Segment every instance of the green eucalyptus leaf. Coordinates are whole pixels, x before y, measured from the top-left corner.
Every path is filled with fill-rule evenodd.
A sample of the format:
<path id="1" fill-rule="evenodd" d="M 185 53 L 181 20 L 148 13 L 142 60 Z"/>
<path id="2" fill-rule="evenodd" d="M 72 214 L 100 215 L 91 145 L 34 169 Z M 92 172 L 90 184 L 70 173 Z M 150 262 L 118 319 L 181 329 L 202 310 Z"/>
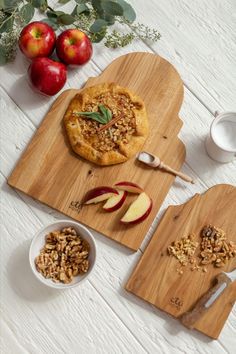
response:
<path id="1" fill-rule="evenodd" d="M 92 5 L 95 10 L 98 11 L 99 14 L 102 10 L 101 5 L 101 1 L 103 0 L 92 0 L 91 3 L 92 1 Z"/>
<path id="2" fill-rule="evenodd" d="M 75 0 L 76 3 L 81 4 L 85 4 L 91 1 L 89 0 Z"/>
<path id="3" fill-rule="evenodd" d="M 43 4 L 40 6 L 40 10 L 41 12 L 45 12 L 46 11 L 48 7 L 48 3 L 47 0 L 44 0 Z"/>
<path id="4" fill-rule="evenodd" d="M 7 55 L 6 50 L 4 46 L 0 45 L 0 66 L 5 65 L 7 61 L 6 55 L 6 53 Z"/>
<path id="5" fill-rule="evenodd" d="M 3 10 L 5 5 L 4 0 L 0 0 L 0 10 Z"/>
<path id="6" fill-rule="evenodd" d="M 46 13 L 49 18 L 55 18 L 59 17 L 66 14 L 64 13 L 66 12 L 60 11 L 54 11 L 48 10 L 50 11 L 46 11 L 48 12 Z"/>
<path id="7" fill-rule="evenodd" d="M 58 2 L 61 4 L 65 4 L 69 2 L 71 0 L 59 0 Z"/>
<path id="8" fill-rule="evenodd" d="M 54 11 L 54 12 L 56 15 L 58 17 L 63 15 L 66 14 L 65 12 L 61 11 Z"/>
<path id="9" fill-rule="evenodd" d="M 124 13 L 123 11 L 123 16 L 128 22 L 133 23 L 136 18 L 136 14 L 134 10 L 131 5 L 126 2 L 127 1 L 121 0 L 117 0 L 117 2 L 122 6 Z"/>
<path id="10" fill-rule="evenodd" d="M 35 9 L 34 8 L 30 3 L 27 4 L 22 6 L 20 10 L 20 15 L 23 19 L 25 23 L 31 22 L 29 21 L 33 18 Z"/>
<path id="11" fill-rule="evenodd" d="M 11 7 L 16 5 L 19 1 L 15 0 L 4 0 L 5 5 L 5 9 L 7 7 Z"/>
<path id="12" fill-rule="evenodd" d="M 92 33 L 96 33 L 101 31 L 103 28 L 107 26 L 107 22 L 103 19 L 96 19 L 94 23 L 91 25 L 90 30 Z"/>
<path id="13" fill-rule="evenodd" d="M 5 0 L 1 1 L 0 5 L 2 9 L 7 10 L 15 7 L 19 1 L 17 0 Z"/>
<path id="14" fill-rule="evenodd" d="M 6 19 L 4 19 L 4 23 L 3 21 L 2 25 L 0 25 L 0 33 L 6 32 L 10 32 L 12 30 L 13 26 L 14 20 L 12 16 L 11 16 Z"/>
<path id="15" fill-rule="evenodd" d="M 44 0 L 31 0 L 32 7 L 33 6 L 36 8 L 40 8 L 45 5 L 46 1 Z"/>
<path id="16" fill-rule="evenodd" d="M 72 16 L 76 16 L 77 14 L 77 5 L 76 5 L 71 13 Z"/>
<path id="17" fill-rule="evenodd" d="M 116 16 L 122 16 L 124 11 L 123 12 L 123 7 L 118 3 L 114 1 L 105 1 L 103 0 L 101 3 L 101 7 L 104 11 L 106 14 Z"/>
<path id="18" fill-rule="evenodd" d="M 67 14 L 63 14 L 58 17 L 58 21 L 62 24 L 67 25 L 69 25 L 75 22 L 75 20 L 74 16 Z"/>
<path id="19" fill-rule="evenodd" d="M 80 14 L 85 12 L 89 12 L 89 9 L 87 5 L 85 4 L 78 4 L 77 7 L 77 15 L 81 15 Z"/>
<path id="20" fill-rule="evenodd" d="M 57 18 L 57 14 L 53 11 L 50 10 L 46 12 L 46 14 L 48 17 L 49 18 Z"/>
<path id="21" fill-rule="evenodd" d="M 76 5 L 71 14 L 72 16 L 76 16 L 81 14 L 84 13 L 89 14 L 90 10 L 87 5 L 83 4 L 79 4 L 77 5 Z"/>
<path id="22" fill-rule="evenodd" d="M 42 22 L 46 23 L 51 26 L 54 30 L 56 30 L 60 27 L 59 26 L 57 22 L 57 19 L 55 18 L 45 18 L 41 20 Z"/>
<path id="23" fill-rule="evenodd" d="M 103 14 L 99 16 L 106 21 L 108 26 L 110 26 L 114 24 L 115 22 L 115 16 L 110 15 L 106 14 Z"/>

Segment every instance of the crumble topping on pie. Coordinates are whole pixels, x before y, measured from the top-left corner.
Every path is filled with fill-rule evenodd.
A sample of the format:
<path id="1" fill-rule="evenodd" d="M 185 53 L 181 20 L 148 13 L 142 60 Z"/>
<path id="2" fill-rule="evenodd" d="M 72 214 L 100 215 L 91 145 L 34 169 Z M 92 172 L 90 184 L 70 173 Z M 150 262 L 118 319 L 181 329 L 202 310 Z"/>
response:
<path id="1" fill-rule="evenodd" d="M 92 120 L 88 121 L 88 119 L 81 116 L 82 119 L 79 119 L 79 123 L 83 135 L 87 141 L 92 141 L 92 146 L 97 150 L 102 152 L 111 150 L 115 149 L 119 147 L 120 142 L 127 144 L 135 130 L 136 125 L 135 118 L 132 108 L 135 106 L 127 95 L 121 94 L 111 94 L 107 92 L 95 98 L 92 103 L 88 103 L 85 107 L 85 111 L 94 112 L 98 111 L 98 105 L 102 104 L 112 112 L 112 120 L 116 118 L 116 122 L 112 125 L 103 130 L 104 126 L 102 124 Z M 96 139 L 90 139 L 95 135 L 96 135 Z"/>
<path id="2" fill-rule="evenodd" d="M 108 84 L 106 83 L 87 88 L 83 90 L 73 98 L 64 117 L 64 121 L 66 128 L 73 150 L 81 156 L 95 163 L 102 165 L 108 165 L 123 162 L 135 154 L 142 146 L 148 134 L 148 122 L 145 107 L 143 101 L 129 90 L 112 83 Z M 101 106 L 110 111 L 111 115 L 110 121 L 103 124 L 96 120 L 91 119 L 88 115 L 88 112 L 98 112 Z M 86 112 L 87 116 L 83 116 L 81 112 Z"/>

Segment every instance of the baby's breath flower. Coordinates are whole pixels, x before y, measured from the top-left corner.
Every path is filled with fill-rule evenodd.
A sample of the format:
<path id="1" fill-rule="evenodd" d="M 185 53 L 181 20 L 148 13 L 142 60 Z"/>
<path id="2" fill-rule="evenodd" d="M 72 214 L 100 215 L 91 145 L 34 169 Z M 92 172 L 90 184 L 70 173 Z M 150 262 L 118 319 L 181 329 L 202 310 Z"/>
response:
<path id="1" fill-rule="evenodd" d="M 16 29 L 13 30 L 7 33 L 3 33 L 1 36 L 0 41 L 0 47 L 5 49 L 4 50 L 5 58 L 5 62 L 10 62 L 14 60 L 16 55 L 17 49 L 17 44 L 19 35 L 19 31 Z"/>
<path id="2" fill-rule="evenodd" d="M 117 6 L 114 6 L 114 9 L 109 7 L 106 13 L 106 8 L 101 7 L 100 3 L 92 0 L 82 1 L 73 1 L 75 6 L 73 12 L 69 14 L 59 10 L 54 3 L 54 7 L 49 6 L 49 0 L 33 1 L 20 0 L 14 1 L 10 2 L 4 1 L 0 11 L 0 66 L 9 61 L 14 60 L 16 53 L 17 43 L 19 35 L 22 29 L 27 23 L 31 21 L 36 9 L 36 11 L 44 12 L 47 17 L 42 20 L 51 25 L 55 30 L 70 26 L 80 29 L 85 32 L 93 43 L 103 42 L 106 47 L 113 48 L 123 47 L 130 44 L 133 40 L 138 39 L 156 41 L 160 39 L 160 34 L 156 29 L 152 29 L 145 25 L 140 23 L 134 23 L 135 17 L 135 12 L 127 1 L 122 1 L 123 6 L 117 2 Z M 117 24 L 127 28 L 127 33 L 119 30 L 119 27 L 113 27 Z M 122 15 L 117 16 L 117 8 L 119 12 Z"/>
<path id="3" fill-rule="evenodd" d="M 114 48 L 123 47 L 131 43 L 135 37 L 135 34 L 131 32 L 132 33 L 127 33 L 125 34 L 117 32 L 119 31 L 113 30 L 111 33 L 106 35 L 105 40 L 105 46 L 110 48 Z"/>
<path id="4" fill-rule="evenodd" d="M 0 25 L 2 23 L 5 18 L 5 15 L 3 11 L 1 9 L 0 14 Z"/>

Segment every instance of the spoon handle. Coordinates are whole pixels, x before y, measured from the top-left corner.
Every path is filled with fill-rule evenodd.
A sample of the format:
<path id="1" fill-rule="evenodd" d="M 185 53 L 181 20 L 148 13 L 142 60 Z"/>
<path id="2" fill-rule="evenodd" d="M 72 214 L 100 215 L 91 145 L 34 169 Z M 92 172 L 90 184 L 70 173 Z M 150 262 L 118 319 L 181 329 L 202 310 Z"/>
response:
<path id="1" fill-rule="evenodd" d="M 189 182 L 193 184 L 194 184 L 194 179 L 189 176 L 181 172 L 174 169 L 169 166 L 164 164 L 165 163 L 161 163 L 159 167 L 167 171 L 168 172 L 175 174 L 173 175 L 179 176 L 179 177 L 187 182 Z"/>

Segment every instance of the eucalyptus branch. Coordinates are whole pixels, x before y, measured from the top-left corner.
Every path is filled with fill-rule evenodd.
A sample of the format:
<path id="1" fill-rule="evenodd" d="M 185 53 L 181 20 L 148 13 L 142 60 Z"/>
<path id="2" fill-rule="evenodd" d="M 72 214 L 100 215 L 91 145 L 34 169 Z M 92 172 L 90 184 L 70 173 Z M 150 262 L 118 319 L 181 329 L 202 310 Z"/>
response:
<path id="1" fill-rule="evenodd" d="M 30 22 L 34 15 L 35 10 L 45 14 L 47 17 L 41 20 L 52 26 L 54 30 L 60 30 L 64 27 L 68 28 L 68 26 L 80 29 L 86 33 L 92 42 L 97 43 L 103 41 L 105 47 L 114 48 L 127 46 L 135 40 L 149 40 L 154 42 L 160 39 L 160 35 L 158 31 L 144 24 L 134 22 L 136 18 L 135 12 L 131 5 L 125 0 L 68 0 L 58 0 L 61 5 L 73 1 L 74 5 L 74 9 L 71 13 L 67 13 L 61 10 L 59 11 L 54 9 L 49 5 L 47 0 L 4 0 L 3 4 L 0 11 L 0 64 L 4 64 L 8 61 L 13 60 L 16 52 L 17 42 L 18 37 L 23 27 Z M 117 23 L 127 28 L 128 32 L 118 31 L 115 26 Z"/>
<path id="2" fill-rule="evenodd" d="M 15 15 L 18 10 L 18 8 L 14 8 L 14 10 L 11 14 L 10 16 L 6 17 L 6 19 L 2 22 L 0 26 L 0 31 L 1 29 L 6 22 L 10 20 L 8 19 L 10 19 L 15 16 Z"/>

